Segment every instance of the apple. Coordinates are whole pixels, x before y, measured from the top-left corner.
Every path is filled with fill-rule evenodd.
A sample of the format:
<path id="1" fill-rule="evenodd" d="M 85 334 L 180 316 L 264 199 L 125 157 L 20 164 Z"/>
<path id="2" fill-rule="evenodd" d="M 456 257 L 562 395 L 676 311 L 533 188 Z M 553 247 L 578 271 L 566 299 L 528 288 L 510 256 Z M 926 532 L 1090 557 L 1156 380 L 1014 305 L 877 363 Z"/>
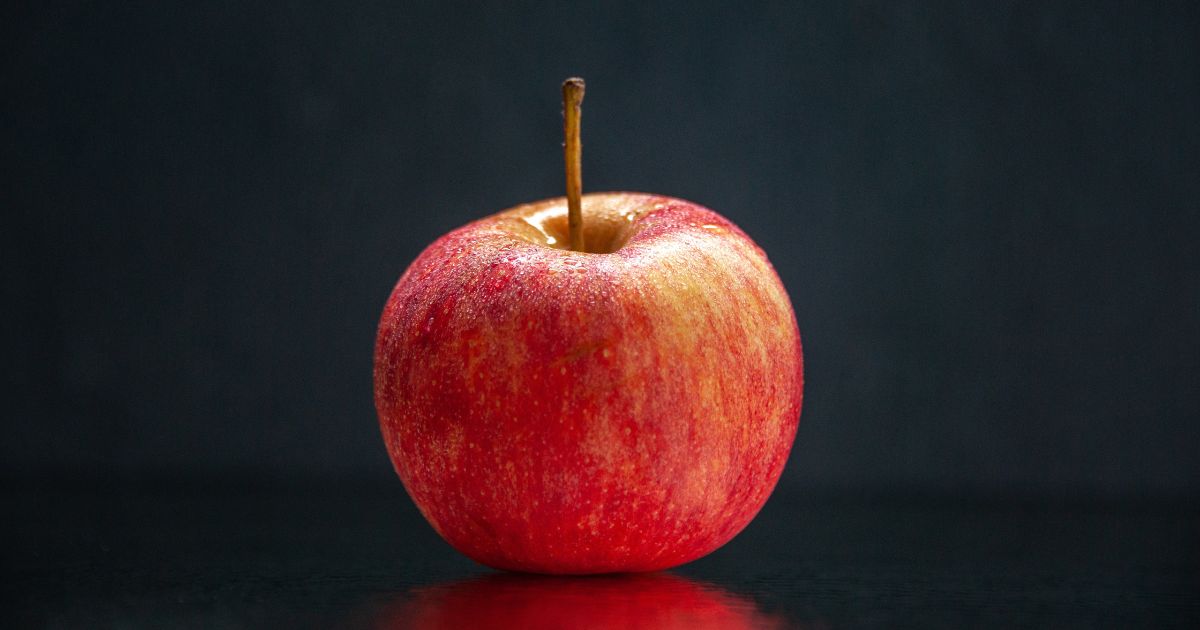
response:
<path id="1" fill-rule="evenodd" d="M 659 195 L 618 192 L 559 198 L 518 206 L 458 228 L 435 241 L 405 270 L 387 301 L 379 325 L 374 358 L 375 402 L 387 451 L 404 487 L 428 522 L 452 546 L 478 562 L 500 569 L 553 574 L 581 574 L 659 570 L 689 562 L 722 546 L 746 526 L 763 506 L 782 472 L 796 433 L 802 400 L 803 368 L 799 331 L 788 295 L 763 251 L 740 229 L 716 212 L 687 201 Z M 569 220 L 577 212 L 586 222 Z"/>

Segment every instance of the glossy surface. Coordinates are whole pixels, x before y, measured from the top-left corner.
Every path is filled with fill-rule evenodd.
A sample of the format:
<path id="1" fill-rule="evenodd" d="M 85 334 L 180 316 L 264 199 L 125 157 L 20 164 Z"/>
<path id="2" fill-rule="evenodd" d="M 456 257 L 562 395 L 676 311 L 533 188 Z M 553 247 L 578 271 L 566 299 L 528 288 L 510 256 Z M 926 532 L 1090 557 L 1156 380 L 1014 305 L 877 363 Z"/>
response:
<path id="1" fill-rule="evenodd" d="M 233 484 L 177 484 L 119 491 L 23 484 L 0 491 L 7 514 L 0 527 L 5 545 L 0 561 L 4 584 L 0 626 L 69 628 L 258 627 L 434 628 L 479 621 L 479 627 L 572 628 L 638 627 L 638 620 L 705 628 L 956 627 L 1196 627 L 1200 622 L 1200 591 L 1198 587 L 1200 509 L 1193 503 L 986 500 L 970 497 L 874 499 L 860 495 L 818 497 L 781 489 L 745 533 L 712 555 L 672 572 L 630 577 L 547 578 L 495 573 L 469 561 L 438 539 L 398 487 L 353 485 L 250 490 Z"/>
<path id="2" fill-rule="evenodd" d="M 494 567 L 555 574 L 581 574 L 654 570 L 676 566 L 707 554 L 739 533 L 763 505 L 784 468 L 799 421 L 803 378 L 799 332 L 788 296 L 764 253 L 741 230 L 715 212 L 683 200 L 634 192 L 584 196 L 584 238 L 592 252 L 565 251 L 566 207 L 562 198 L 521 206 L 462 227 L 431 244 L 402 275 L 381 317 L 375 356 L 375 401 L 389 454 L 408 492 L 436 530 L 467 556 Z"/>

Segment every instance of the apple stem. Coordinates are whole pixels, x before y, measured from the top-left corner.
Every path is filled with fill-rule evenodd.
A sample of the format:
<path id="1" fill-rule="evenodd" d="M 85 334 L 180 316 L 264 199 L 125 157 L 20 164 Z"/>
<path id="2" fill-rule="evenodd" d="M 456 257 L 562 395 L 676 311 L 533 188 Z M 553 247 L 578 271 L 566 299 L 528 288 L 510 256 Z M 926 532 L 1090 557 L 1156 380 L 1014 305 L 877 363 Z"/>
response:
<path id="1" fill-rule="evenodd" d="M 566 185 L 568 209 L 569 244 L 572 251 L 584 251 L 581 203 L 582 187 L 580 126 L 581 108 L 585 90 L 585 83 L 582 78 L 572 77 L 562 83 L 564 127 L 564 155 L 566 171 Z"/>

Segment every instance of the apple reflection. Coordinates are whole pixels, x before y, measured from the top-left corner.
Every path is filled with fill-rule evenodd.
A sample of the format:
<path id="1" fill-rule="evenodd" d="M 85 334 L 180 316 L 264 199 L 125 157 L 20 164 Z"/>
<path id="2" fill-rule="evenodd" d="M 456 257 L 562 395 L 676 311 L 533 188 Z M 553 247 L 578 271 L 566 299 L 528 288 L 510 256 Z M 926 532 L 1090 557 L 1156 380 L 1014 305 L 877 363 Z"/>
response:
<path id="1" fill-rule="evenodd" d="M 782 628 L 788 626 L 783 619 L 760 611 L 753 602 L 713 586 L 668 573 L 586 577 L 556 577 L 510 574 L 496 574 L 464 581 L 421 588 L 410 593 L 404 600 L 385 607 L 376 618 L 376 627 L 390 629 L 407 628 L 452 629 L 474 628 L 571 629 L 713 629 Z"/>

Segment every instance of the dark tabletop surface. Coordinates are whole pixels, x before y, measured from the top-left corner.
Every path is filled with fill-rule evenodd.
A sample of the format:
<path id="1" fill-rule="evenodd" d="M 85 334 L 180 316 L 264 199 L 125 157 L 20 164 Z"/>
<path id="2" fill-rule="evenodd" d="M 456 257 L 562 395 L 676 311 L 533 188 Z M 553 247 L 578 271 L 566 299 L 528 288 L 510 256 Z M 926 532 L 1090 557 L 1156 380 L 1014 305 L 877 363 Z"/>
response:
<path id="1" fill-rule="evenodd" d="M 398 484 L 277 484 L 250 488 L 236 483 L 74 484 L 8 483 L 4 489 L 7 516 L 3 520 L 6 627 L 516 627 L 529 628 L 652 627 L 724 628 L 753 627 L 1200 627 L 1200 506 L 1188 501 L 1036 500 L 1009 497 L 819 494 L 780 489 L 746 532 L 710 556 L 670 572 L 639 576 L 552 578 L 495 573 L 458 555 L 426 525 Z"/>

